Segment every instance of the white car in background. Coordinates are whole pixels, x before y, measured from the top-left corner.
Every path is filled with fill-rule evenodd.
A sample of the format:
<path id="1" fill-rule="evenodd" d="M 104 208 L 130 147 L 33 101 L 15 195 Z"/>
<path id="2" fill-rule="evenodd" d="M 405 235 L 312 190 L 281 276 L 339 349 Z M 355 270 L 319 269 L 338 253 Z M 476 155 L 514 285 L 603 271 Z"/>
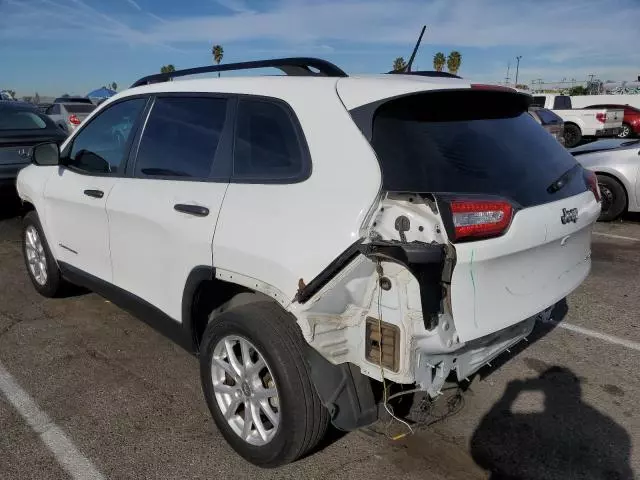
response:
<path id="1" fill-rule="evenodd" d="M 60 148 L 46 143 L 34 149 L 34 165 L 21 170 L 16 187 L 27 209 L 23 237 L 24 263 L 34 286 L 43 296 L 57 296 L 71 282 L 86 286 L 142 318 L 199 357 L 204 396 L 218 428 L 237 453 L 259 466 L 277 466 L 301 457 L 321 440 L 329 421 L 342 430 L 353 430 L 378 420 L 378 402 L 386 404 L 390 386 L 396 383 L 437 397 L 450 373 L 461 381 L 528 335 L 537 319 L 547 317 L 552 307 L 581 284 L 591 269 L 591 230 L 601 210 L 595 174 L 587 171 L 527 113 L 531 97 L 509 89 L 472 84 L 462 79 L 401 74 L 349 77 L 338 67 L 322 60 L 289 58 L 205 67 L 149 76 L 100 105 Z M 288 76 L 218 78 L 166 81 L 186 74 L 277 67 Z M 130 120 L 131 128 L 114 128 Z"/>
<path id="2" fill-rule="evenodd" d="M 576 159 L 586 168 L 597 174 L 599 186 L 602 196 L 602 211 L 599 219 L 603 221 L 611 221 L 620 217 L 625 211 L 632 212 L 640 212 L 640 140 L 631 140 L 607 139 L 584 145 L 570 150 Z"/>
<path id="3" fill-rule="evenodd" d="M 53 104 L 47 107 L 45 112 L 63 132 L 68 134 L 74 131 L 80 124 L 92 111 L 96 109 L 96 105 L 92 103 L 90 99 L 86 98 L 66 97 L 62 97 L 55 100 Z"/>
<path id="4" fill-rule="evenodd" d="M 533 105 L 549 109 L 562 118 L 564 122 L 565 147 L 571 148 L 580 144 L 584 138 L 595 137 L 614 137 L 619 134 L 624 116 L 624 110 L 603 108 L 599 109 L 572 109 L 571 96 L 550 94 L 533 94 Z"/>

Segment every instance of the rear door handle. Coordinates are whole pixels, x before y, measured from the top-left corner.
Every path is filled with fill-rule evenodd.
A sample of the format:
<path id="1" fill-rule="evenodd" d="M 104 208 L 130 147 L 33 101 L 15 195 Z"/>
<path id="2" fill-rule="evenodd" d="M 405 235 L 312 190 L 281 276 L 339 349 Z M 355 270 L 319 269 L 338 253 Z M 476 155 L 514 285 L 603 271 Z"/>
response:
<path id="1" fill-rule="evenodd" d="M 201 217 L 206 217 L 209 213 L 209 209 L 205 207 L 196 205 L 184 204 L 175 204 L 174 209 L 179 212 Z"/>
<path id="2" fill-rule="evenodd" d="M 104 194 L 104 192 L 100 190 L 90 189 L 86 189 L 88 190 L 84 190 L 84 194 L 91 197 L 96 198 L 103 198 Z"/>

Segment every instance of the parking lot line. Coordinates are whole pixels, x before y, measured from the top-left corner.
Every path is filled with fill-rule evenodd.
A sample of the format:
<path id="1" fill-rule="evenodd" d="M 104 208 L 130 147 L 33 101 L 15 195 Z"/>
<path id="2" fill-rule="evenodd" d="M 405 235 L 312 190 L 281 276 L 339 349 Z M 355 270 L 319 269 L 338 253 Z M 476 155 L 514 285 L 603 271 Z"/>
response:
<path id="1" fill-rule="evenodd" d="M 640 242 L 640 239 L 632 237 L 604 233 L 598 232 L 593 232 L 593 235 L 601 236 L 606 237 L 623 240 L 631 241 Z"/>
<path id="2" fill-rule="evenodd" d="M 59 427 L 53 423 L 46 413 L 40 409 L 34 400 L 18 384 L 0 362 L 0 391 L 25 421 L 40 438 L 45 445 L 52 453 L 63 469 L 74 479 L 84 479 L 101 480 L 105 478 L 96 468 L 89 459 L 85 457 Z"/>
<path id="3" fill-rule="evenodd" d="M 586 335 L 609 343 L 617 345 L 640 352 L 640 343 L 635 342 L 600 332 L 564 322 L 558 322 L 552 319 L 542 321 L 545 323 L 549 323 L 561 328 Z"/>

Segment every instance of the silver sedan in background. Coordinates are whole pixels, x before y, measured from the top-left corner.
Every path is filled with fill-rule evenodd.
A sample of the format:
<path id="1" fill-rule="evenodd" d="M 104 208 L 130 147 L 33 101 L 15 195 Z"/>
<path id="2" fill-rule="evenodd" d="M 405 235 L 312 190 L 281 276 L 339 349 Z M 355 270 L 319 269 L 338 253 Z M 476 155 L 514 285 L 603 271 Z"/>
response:
<path id="1" fill-rule="evenodd" d="M 602 210 L 599 220 L 604 221 L 611 221 L 617 218 L 626 211 L 631 212 L 640 212 L 640 140 L 605 139 L 577 147 L 569 150 L 580 164 L 597 174 L 600 189 L 602 197 Z"/>

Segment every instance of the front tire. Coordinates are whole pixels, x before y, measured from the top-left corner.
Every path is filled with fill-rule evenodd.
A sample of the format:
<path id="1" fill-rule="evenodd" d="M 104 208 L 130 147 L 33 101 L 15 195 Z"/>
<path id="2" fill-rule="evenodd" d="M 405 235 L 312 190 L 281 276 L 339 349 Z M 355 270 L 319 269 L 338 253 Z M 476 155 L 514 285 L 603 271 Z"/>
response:
<path id="1" fill-rule="evenodd" d="M 208 325 L 202 339 L 200 357 L 201 379 L 205 398 L 218 429 L 235 451 L 251 463 L 263 467 L 276 467 L 294 461 L 313 449 L 324 436 L 329 422 L 328 411 L 321 403 L 313 385 L 303 353 L 305 341 L 295 320 L 277 305 L 267 301 L 242 305 L 217 315 Z"/>
<path id="2" fill-rule="evenodd" d="M 623 186 L 616 180 L 608 176 L 598 175 L 597 177 L 602 199 L 602 208 L 599 221 L 612 221 L 619 217 L 624 211 L 627 205 L 627 195 Z"/>
<path id="3" fill-rule="evenodd" d="M 571 124 L 565 124 L 564 129 L 565 148 L 571 148 L 575 147 L 581 143 L 582 139 L 582 134 L 580 129 L 577 125 Z"/>
<path id="4" fill-rule="evenodd" d="M 51 298 L 60 296 L 62 294 L 65 284 L 57 264 L 52 254 L 45 237 L 38 216 L 35 211 L 30 211 L 25 216 L 23 221 L 22 244 L 23 256 L 29 277 L 35 288 L 41 295 Z"/>

